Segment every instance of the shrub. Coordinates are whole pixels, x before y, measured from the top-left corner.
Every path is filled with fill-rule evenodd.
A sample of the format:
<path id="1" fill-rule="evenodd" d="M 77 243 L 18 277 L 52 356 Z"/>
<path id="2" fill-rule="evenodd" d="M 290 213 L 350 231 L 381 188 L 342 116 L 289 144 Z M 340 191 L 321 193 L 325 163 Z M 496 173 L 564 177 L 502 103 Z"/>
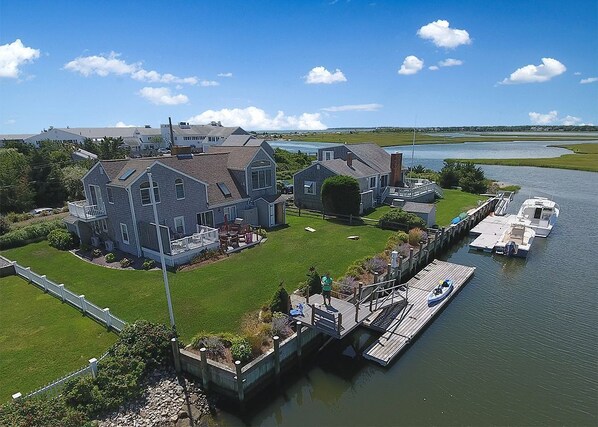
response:
<path id="1" fill-rule="evenodd" d="M 96 248 L 97 249 L 93 249 L 92 254 L 92 255 L 94 258 L 98 258 L 102 256 L 102 251 L 100 249 Z"/>
<path id="2" fill-rule="evenodd" d="M 11 228 L 10 223 L 6 218 L 5 216 L 0 215 L 0 236 L 5 234 L 9 232 Z"/>
<path id="3" fill-rule="evenodd" d="M 273 316 L 272 322 L 272 326 L 271 330 L 272 336 L 277 335 L 283 338 L 290 336 L 293 332 L 290 325 L 290 321 L 287 315 L 283 313 L 276 312 Z"/>
<path id="4" fill-rule="evenodd" d="M 26 212 L 22 213 L 9 212 L 6 215 L 7 220 L 12 223 L 21 222 L 33 218 L 32 214 Z"/>
<path id="5" fill-rule="evenodd" d="M 49 232 L 47 236 L 48 241 L 49 245 L 57 249 L 62 250 L 69 250 L 75 247 L 79 243 L 75 241 L 75 235 L 64 229 L 56 229 Z"/>
<path id="6" fill-rule="evenodd" d="M 353 215 L 358 215 L 361 202 L 360 190 L 358 181 L 352 177 L 342 175 L 338 175 L 325 179 L 322 185 L 321 192 L 321 199 L 324 211 L 336 214 Z"/>
<path id="7" fill-rule="evenodd" d="M 344 276 L 339 282 L 340 287 L 339 288 L 339 292 L 343 294 L 348 295 L 352 294 L 354 291 L 358 286 L 358 282 L 355 277 L 351 276 Z"/>
<path id="8" fill-rule="evenodd" d="M 105 260 L 107 263 L 111 263 L 115 261 L 116 259 L 115 255 L 113 253 L 109 253 L 105 255 Z"/>
<path id="9" fill-rule="evenodd" d="M 365 257 L 363 258 L 355 261 L 351 264 L 349 266 L 345 274 L 346 276 L 359 277 L 363 275 L 366 271 L 364 266 L 366 262 L 371 258 L 369 257 Z"/>
<path id="10" fill-rule="evenodd" d="M 272 335 L 272 325 L 269 323 L 263 323 L 254 313 L 250 313 L 243 318 L 241 329 L 243 334 L 246 338 L 254 354 L 259 354 L 261 351 L 261 347 L 268 342 L 269 337 Z M 271 313 L 268 309 L 267 313 L 271 316 Z"/>
<path id="11" fill-rule="evenodd" d="M 314 266 L 311 266 L 308 271 L 307 276 L 308 277 L 305 283 L 304 282 L 304 287 L 308 290 L 310 295 L 320 294 L 322 291 L 321 278 Z"/>
<path id="12" fill-rule="evenodd" d="M 270 308 L 271 312 L 276 312 L 276 311 L 285 313 L 289 313 L 289 297 L 288 293 L 284 287 L 282 282 L 281 282 L 272 299 L 270 304 Z"/>
<path id="13" fill-rule="evenodd" d="M 412 246 L 416 245 L 420 244 L 419 243 L 422 239 L 424 233 L 423 230 L 422 230 L 418 228 L 414 228 L 409 231 L 409 242 Z"/>
<path id="14" fill-rule="evenodd" d="M 372 273 L 378 273 L 380 274 L 385 272 L 387 267 L 387 262 L 383 258 L 379 256 L 374 256 L 376 257 L 371 258 L 366 262 L 364 266 L 366 270 Z"/>
<path id="15" fill-rule="evenodd" d="M 398 231 L 390 236 L 387 241 L 387 244 L 385 248 L 386 251 L 391 251 L 395 249 L 396 247 L 402 243 L 408 242 L 408 238 L 409 238 L 408 234 L 402 231 Z"/>
<path id="16" fill-rule="evenodd" d="M 24 426 L 47 427 L 59 426 L 64 427 L 78 427 L 86 423 L 86 417 L 84 413 L 78 411 L 67 405 L 64 399 L 60 397 L 50 398 L 43 396 L 39 398 L 21 399 L 0 406 L 0 426 Z"/>
<path id="17" fill-rule="evenodd" d="M 232 342 L 231 353 L 233 360 L 238 360 L 244 363 L 250 360 L 252 356 L 251 346 L 246 339 L 241 337 L 236 337 Z"/>
<path id="18" fill-rule="evenodd" d="M 212 335 L 203 333 L 200 333 L 193 338 L 191 342 L 191 347 L 197 350 L 202 349 L 200 348 L 205 347 L 207 352 L 207 356 L 213 359 L 223 358 L 225 355 L 226 348 L 224 340 L 220 337 L 216 335 Z"/>
<path id="19" fill-rule="evenodd" d="M 396 249 L 400 256 L 404 258 L 408 257 L 410 253 L 411 247 L 408 243 L 401 243 Z"/>
<path id="20" fill-rule="evenodd" d="M 262 228 L 258 228 L 255 232 L 257 235 L 263 238 L 267 238 L 267 232 L 266 230 Z"/>
<path id="21" fill-rule="evenodd" d="M 127 268 L 131 266 L 132 265 L 132 261 L 131 260 L 127 258 L 124 258 L 120 260 L 120 266 L 123 268 Z"/>
<path id="22" fill-rule="evenodd" d="M 146 259 L 143 263 L 143 267 L 145 270 L 149 270 L 155 267 L 156 264 L 154 260 L 152 259 Z"/>
<path id="23" fill-rule="evenodd" d="M 60 219 L 55 221 L 51 221 L 41 222 L 22 227 L 9 232 L 1 236 L 0 237 L 0 249 L 7 249 L 25 245 L 31 240 L 43 238 L 46 238 L 51 231 L 57 229 L 66 229 L 64 224 Z"/>
<path id="24" fill-rule="evenodd" d="M 406 212 L 399 208 L 397 209 L 393 209 L 381 216 L 379 220 L 379 226 L 384 229 L 394 229 L 396 230 L 403 227 L 409 229 L 417 227 L 424 228 L 426 225 L 425 221 L 416 215 Z"/>
<path id="25" fill-rule="evenodd" d="M 79 248 L 81 252 L 86 252 L 90 250 L 91 250 L 91 246 L 82 242 L 80 242 Z"/>

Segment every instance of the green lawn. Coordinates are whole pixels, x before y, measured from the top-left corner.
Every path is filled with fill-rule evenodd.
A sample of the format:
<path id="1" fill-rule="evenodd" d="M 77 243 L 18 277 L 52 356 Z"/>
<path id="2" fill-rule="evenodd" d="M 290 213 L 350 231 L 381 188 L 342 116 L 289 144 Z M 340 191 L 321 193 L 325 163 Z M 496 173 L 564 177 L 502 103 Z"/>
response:
<path id="1" fill-rule="evenodd" d="M 594 172 L 598 172 L 598 143 L 587 143 L 583 144 L 558 145 L 558 147 L 569 149 L 573 151 L 573 154 L 565 154 L 555 158 L 525 159 L 464 159 L 478 164 L 504 165 L 511 166 L 530 166 L 565 169 L 580 170 Z"/>
<path id="2" fill-rule="evenodd" d="M 0 278 L 0 403 L 10 400 L 12 394 L 19 392 L 25 394 L 88 364 L 90 358 L 101 356 L 116 340 L 117 336 L 68 305 L 63 303 L 16 276 Z"/>
<path id="3" fill-rule="evenodd" d="M 444 197 L 436 202 L 437 207 L 436 212 L 436 223 L 440 226 L 446 226 L 450 224 L 451 220 L 462 212 L 465 212 L 471 208 L 479 206 L 477 205 L 478 200 L 486 200 L 486 197 L 464 192 L 460 190 L 450 189 L 443 189 Z"/>
<path id="4" fill-rule="evenodd" d="M 320 132 L 304 135 L 289 135 L 288 138 L 297 141 L 318 142 L 346 143 L 350 144 L 366 142 L 372 142 L 380 146 L 411 145 L 413 141 L 413 133 L 409 131 L 400 132 L 396 131 L 381 131 L 377 132 L 369 131 L 352 131 L 351 133 L 347 132 L 335 133 Z M 470 136 L 460 137 L 447 137 L 442 134 L 424 133 L 416 133 L 416 144 L 439 144 L 473 142 L 501 142 L 506 140 L 519 141 L 537 140 L 556 141 L 572 138 L 569 136 L 558 136 L 526 135 L 525 133 L 514 135 L 499 135 L 488 133 L 481 136 L 474 134 Z M 577 139 L 595 139 L 595 136 L 587 136 L 583 135 L 574 137 Z"/>
<path id="5" fill-rule="evenodd" d="M 225 260 L 190 271 L 168 274 L 178 330 L 183 340 L 187 341 L 199 331 L 225 331 L 238 332 L 242 316 L 249 311 L 258 310 L 263 302 L 269 301 L 281 280 L 289 291 L 296 289 L 300 281 L 304 281 L 309 267 L 314 264 L 320 271 L 329 270 L 334 277 L 342 276 L 350 263 L 356 259 L 382 251 L 391 232 L 366 225 L 347 226 L 319 218 L 287 216 L 289 227 L 269 232 L 266 244 L 236 254 Z M 87 263 L 66 252 L 55 250 L 44 241 L 2 252 L 4 256 L 32 269 L 58 283 L 63 283 L 70 289 L 102 307 L 109 307 L 114 314 L 127 321 L 133 321 L 139 318 L 168 323 L 166 300 L 161 271 L 128 271 L 109 269 Z M 303 229 L 308 226 L 315 228 L 317 232 L 309 233 Z M 346 239 L 351 235 L 360 235 L 359 241 Z"/>

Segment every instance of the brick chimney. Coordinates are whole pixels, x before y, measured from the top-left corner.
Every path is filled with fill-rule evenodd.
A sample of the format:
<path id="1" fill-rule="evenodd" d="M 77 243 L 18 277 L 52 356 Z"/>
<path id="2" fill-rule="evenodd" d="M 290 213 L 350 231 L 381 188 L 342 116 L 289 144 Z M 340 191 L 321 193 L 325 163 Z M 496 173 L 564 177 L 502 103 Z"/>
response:
<path id="1" fill-rule="evenodd" d="M 348 167 L 352 168 L 353 153 L 349 151 L 348 151 L 346 155 L 346 162 Z"/>
<path id="2" fill-rule="evenodd" d="M 389 186 L 395 187 L 400 186 L 401 182 L 402 162 L 402 153 L 397 152 L 391 154 L 390 165 L 390 175 Z"/>

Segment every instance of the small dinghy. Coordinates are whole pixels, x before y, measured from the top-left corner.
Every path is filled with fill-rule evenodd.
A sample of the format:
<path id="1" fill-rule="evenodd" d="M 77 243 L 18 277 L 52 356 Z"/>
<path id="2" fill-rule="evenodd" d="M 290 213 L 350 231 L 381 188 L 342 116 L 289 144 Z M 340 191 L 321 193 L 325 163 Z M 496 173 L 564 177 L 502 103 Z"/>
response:
<path id="1" fill-rule="evenodd" d="M 438 286 L 431 291 L 428 296 L 428 304 L 431 305 L 440 301 L 447 297 L 451 293 L 453 289 L 453 281 L 449 279 L 445 279 L 444 281 L 440 282 Z"/>

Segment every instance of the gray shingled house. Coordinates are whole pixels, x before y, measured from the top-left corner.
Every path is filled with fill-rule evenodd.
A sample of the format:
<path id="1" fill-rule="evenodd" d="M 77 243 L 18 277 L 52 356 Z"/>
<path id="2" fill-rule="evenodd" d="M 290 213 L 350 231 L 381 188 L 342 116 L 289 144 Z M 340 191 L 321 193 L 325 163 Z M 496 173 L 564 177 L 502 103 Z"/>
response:
<path id="1" fill-rule="evenodd" d="M 278 197 L 275 180 L 277 166 L 272 158 L 263 148 L 259 147 L 221 147 L 213 152 L 197 155 L 186 155 L 107 161 L 99 161 L 83 178 L 86 201 L 68 203 L 70 215 L 65 219 L 68 229 L 76 233 L 83 243 L 104 246 L 109 250 L 115 248 L 134 255 L 158 259 L 159 253 L 150 196 L 150 186 L 147 173 L 151 171 L 164 249 L 169 266 L 186 263 L 203 250 L 218 246 L 218 226 L 242 217 L 244 222 L 255 226 L 270 227 L 286 223 L 284 200 Z"/>
<path id="2" fill-rule="evenodd" d="M 389 187 L 401 186 L 403 181 L 402 160 L 402 153 L 390 154 L 376 144 L 369 143 L 350 145 L 340 145 L 318 149 L 317 159 L 313 164 L 298 172 L 294 176 L 294 202 L 297 207 L 316 210 L 322 210 L 321 195 L 321 186 L 326 178 L 338 175 L 350 176 L 356 179 L 360 185 L 361 203 L 360 211 L 362 212 L 384 202 L 389 193 Z"/>

